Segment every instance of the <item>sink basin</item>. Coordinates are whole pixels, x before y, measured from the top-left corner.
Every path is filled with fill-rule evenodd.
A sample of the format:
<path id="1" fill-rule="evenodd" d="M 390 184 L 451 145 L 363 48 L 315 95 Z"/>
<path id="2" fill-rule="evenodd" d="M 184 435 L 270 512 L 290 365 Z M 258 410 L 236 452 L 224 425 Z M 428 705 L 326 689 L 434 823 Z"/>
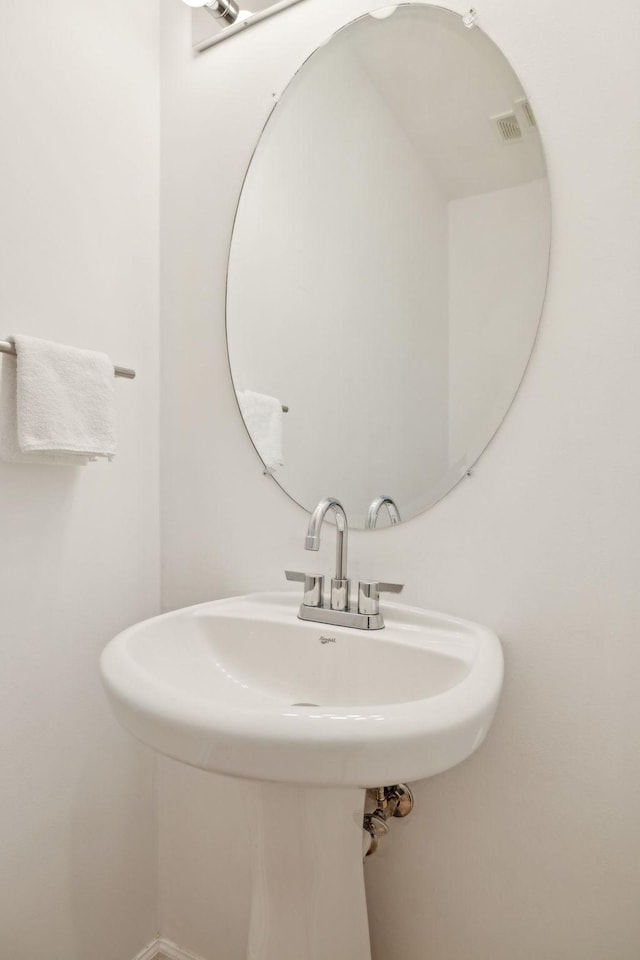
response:
<path id="1" fill-rule="evenodd" d="M 369 633 L 297 620 L 299 594 L 265 593 L 210 602 L 159 616 L 125 630 L 108 644 L 100 661 L 106 688 L 119 721 L 144 743 L 173 758 L 210 771 L 262 781 L 341 787 L 368 787 L 430 777 L 464 760 L 482 743 L 494 715 L 502 683 L 503 660 L 498 636 L 484 627 L 448 616 L 398 604 L 384 604 L 385 629 Z"/>

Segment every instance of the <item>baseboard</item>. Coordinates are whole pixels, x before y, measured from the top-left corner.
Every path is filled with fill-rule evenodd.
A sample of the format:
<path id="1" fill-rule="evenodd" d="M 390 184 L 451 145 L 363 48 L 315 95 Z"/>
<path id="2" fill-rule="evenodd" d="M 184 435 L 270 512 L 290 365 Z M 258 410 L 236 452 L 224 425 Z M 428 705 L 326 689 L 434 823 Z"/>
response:
<path id="1" fill-rule="evenodd" d="M 176 944 L 162 937 L 158 937 L 143 949 L 133 960 L 155 960 L 160 957 L 166 958 L 166 960 L 203 960 L 203 958 L 191 952 L 180 947 Z"/>
<path id="2" fill-rule="evenodd" d="M 132 960 L 155 960 L 160 951 L 159 944 L 159 939 L 155 938 L 154 940 L 135 956 Z"/>

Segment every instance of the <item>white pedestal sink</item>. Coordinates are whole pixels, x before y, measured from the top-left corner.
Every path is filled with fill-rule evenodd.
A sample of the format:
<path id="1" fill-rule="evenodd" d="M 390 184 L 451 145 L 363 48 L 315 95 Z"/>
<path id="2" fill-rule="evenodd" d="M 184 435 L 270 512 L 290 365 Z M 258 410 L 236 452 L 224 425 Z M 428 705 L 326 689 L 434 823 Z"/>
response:
<path id="1" fill-rule="evenodd" d="M 247 960 L 370 960 L 362 859 L 362 821 L 366 788 L 425 778 L 446 770 L 468 757 L 483 741 L 494 714 L 502 684 L 503 659 L 499 639 L 487 628 L 447 616 L 397 604 L 384 604 L 385 629 L 369 633 L 297 620 L 298 594 L 269 593 L 216 601 L 162 615 L 126 630 L 108 643 L 101 660 L 104 682 L 117 718 L 133 735 L 160 752 L 190 765 L 249 780 L 253 861 L 253 895 Z"/>

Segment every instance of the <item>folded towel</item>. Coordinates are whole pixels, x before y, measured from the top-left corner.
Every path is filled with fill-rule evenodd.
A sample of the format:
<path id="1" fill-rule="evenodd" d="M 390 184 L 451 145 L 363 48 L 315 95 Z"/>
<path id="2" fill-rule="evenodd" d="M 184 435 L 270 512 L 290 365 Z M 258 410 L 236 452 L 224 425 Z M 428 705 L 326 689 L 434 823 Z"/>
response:
<path id="1" fill-rule="evenodd" d="M 237 392 L 238 402 L 250 436 L 268 471 L 272 473 L 279 467 L 284 466 L 283 455 L 283 414 L 281 401 L 270 396 L 246 390 Z"/>
<path id="2" fill-rule="evenodd" d="M 23 453 L 20 448 L 18 440 L 17 421 L 17 372 L 15 359 L 4 356 L 2 360 L 2 369 L 0 373 L 0 459 L 10 462 L 81 466 L 86 465 L 90 458 L 77 454 L 57 454 L 45 452 L 37 452 Z"/>
<path id="3" fill-rule="evenodd" d="M 113 363 L 106 355 L 51 343 L 30 337 L 16 336 L 14 340 L 18 357 L 16 377 L 17 447 L 21 454 L 28 455 L 30 461 L 83 464 L 98 457 L 112 458 L 116 452 Z M 5 438 L 2 447 L 6 459 L 15 459 L 15 440 L 9 422 L 8 409 L 1 410 Z M 3 379 L 3 394 L 6 398 L 13 389 L 11 370 L 6 369 L 12 361 L 6 361 Z M 46 454 L 44 461 L 35 454 Z"/>

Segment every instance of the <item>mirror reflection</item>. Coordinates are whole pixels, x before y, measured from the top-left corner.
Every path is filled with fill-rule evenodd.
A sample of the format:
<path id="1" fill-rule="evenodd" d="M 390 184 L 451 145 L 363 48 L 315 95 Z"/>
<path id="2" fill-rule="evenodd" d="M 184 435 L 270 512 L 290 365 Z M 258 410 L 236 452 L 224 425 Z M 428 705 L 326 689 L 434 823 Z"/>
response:
<path id="1" fill-rule="evenodd" d="M 404 4 L 362 17 L 339 32 L 303 64 L 274 109 L 256 149 L 239 202 L 230 253 L 227 298 L 227 334 L 232 378 L 247 428 L 266 469 L 291 497 L 309 511 L 325 496 L 335 496 L 345 505 L 351 527 L 386 526 L 422 512 L 458 483 L 484 449 L 509 408 L 525 370 L 537 330 L 546 285 L 550 234 L 550 198 L 544 158 L 533 107 L 504 55 L 478 27 L 467 28 L 458 14 L 425 4 Z"/>

